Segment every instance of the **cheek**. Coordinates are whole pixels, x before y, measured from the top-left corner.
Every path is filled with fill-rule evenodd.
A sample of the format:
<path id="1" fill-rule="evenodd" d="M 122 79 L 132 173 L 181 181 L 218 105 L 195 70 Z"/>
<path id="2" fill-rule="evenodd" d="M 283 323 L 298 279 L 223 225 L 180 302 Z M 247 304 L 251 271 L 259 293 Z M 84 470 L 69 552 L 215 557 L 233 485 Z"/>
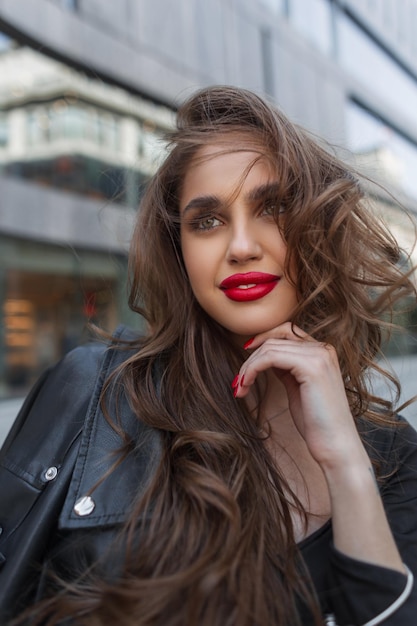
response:
<path id="1" fill-rule="evenodd" d="M 184 235 L 181 239 L 181 247 L 184 264 L 190 283 L 195 284 L 211 282 L 215 279 L 216 260 L 218 256 L 216 243 L 213 239 L 209 241 Z"/>
<path id="2" fill-rule="evenodd" d="M 205 277 L 207 273 L 206 266 L 206 261 L 199 251 L 197 246 L 190 244 L 185 241 L 182 245 L 182 255 L 185 268 L 191 288 L 195 295 L 197 295 L 199 288 L 205 281 Z"/>
<path id="3" fill-rule="evenodd" d="M 213 273 L 207 261 L 201 260 L 197 257 L 189 257 L 185 263 L 188 279 L 193 292 L 198 297 L 206 292 L 208 288 L 213 282 Z"/>

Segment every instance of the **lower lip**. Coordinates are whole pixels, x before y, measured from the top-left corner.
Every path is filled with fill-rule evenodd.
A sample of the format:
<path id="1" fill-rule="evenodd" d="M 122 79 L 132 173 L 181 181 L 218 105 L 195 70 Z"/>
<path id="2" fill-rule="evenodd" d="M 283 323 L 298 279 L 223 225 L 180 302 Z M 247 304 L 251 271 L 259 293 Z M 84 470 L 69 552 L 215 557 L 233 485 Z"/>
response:
<path id="1" fill-rule="evenodd" d="M 224 290 L 225 295 L 230 299 L 234 301 L 241 302 L 255 301 L 264 297 L 272 291 L 277 284 L 279 280 L 276 280 L 265 283 L 261 283 L 249 288 L 230 288 Z"/>

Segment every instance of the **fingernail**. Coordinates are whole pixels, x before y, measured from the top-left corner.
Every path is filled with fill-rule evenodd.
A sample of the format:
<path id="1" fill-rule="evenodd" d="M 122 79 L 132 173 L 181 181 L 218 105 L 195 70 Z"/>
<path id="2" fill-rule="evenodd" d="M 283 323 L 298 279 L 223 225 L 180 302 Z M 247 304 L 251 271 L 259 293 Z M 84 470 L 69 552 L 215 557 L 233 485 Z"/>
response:
<path id="1" fill-rule="evenodd" d="M 239 375 L 237 375 L 234 380 L 233 383 L 236 383 L 233 385 L 233 394 L 236 399 L 236 396 L 240 387 L 243 386 L 245 376 L 243 374 L 239 379 Z"/>
<path id="2" fill-rule="evenodd" d="M 246 343 L 245 343 L 243 347 L 244 349 L 248 349 L 253 342 L 254 340 L 254 338 L 249 339 Z"/>
<path id="3" fill-rule="evenodd" d="M 237 387 L 238 386 L 239 374 L 237 374 L 233 380 L 231 386 L 233 389 Z"/>

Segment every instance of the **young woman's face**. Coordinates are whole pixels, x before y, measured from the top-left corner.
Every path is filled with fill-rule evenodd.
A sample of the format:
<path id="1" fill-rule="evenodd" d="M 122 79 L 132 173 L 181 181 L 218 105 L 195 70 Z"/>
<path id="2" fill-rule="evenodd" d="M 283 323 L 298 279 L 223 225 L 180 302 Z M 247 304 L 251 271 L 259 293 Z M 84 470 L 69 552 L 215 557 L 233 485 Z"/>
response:
<path id="1" fill-rule="evenodd" d="M 192 163 L 185 177 L 180 198 L 181 233 L 181 245 L 185 265 L 193 292 L 201 307 L 215 320 L 243 341 L 258 333 L 266 331 L 290 320 L 297 303 L 295 288 L 284 275 L 284 266 L 287 249 L 273 216 L 278 182 L 266 160 L 261 158 L 259 154 L 250 151 L 223 153 L 217 146 L 208 146 L 201 149 Z"/>

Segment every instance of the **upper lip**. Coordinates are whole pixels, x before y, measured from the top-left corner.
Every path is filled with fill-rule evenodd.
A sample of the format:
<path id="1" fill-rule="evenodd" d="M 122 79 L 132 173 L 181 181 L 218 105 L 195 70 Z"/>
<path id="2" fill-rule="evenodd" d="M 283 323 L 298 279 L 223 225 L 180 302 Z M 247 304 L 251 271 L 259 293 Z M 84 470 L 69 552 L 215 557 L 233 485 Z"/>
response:
<path id="1" fill-rule="evenodd" d="M 280 276 L 267 273 L 259 272 L 249 272 L 247 273 L 240 273 L 232 275 L 224 279 L 220 284 L 220 288 L 224 289 L 228 289 L 235 288 L 241 285 L 257 284 L 266 283 L 273 281 L 279 280 Z"/>

